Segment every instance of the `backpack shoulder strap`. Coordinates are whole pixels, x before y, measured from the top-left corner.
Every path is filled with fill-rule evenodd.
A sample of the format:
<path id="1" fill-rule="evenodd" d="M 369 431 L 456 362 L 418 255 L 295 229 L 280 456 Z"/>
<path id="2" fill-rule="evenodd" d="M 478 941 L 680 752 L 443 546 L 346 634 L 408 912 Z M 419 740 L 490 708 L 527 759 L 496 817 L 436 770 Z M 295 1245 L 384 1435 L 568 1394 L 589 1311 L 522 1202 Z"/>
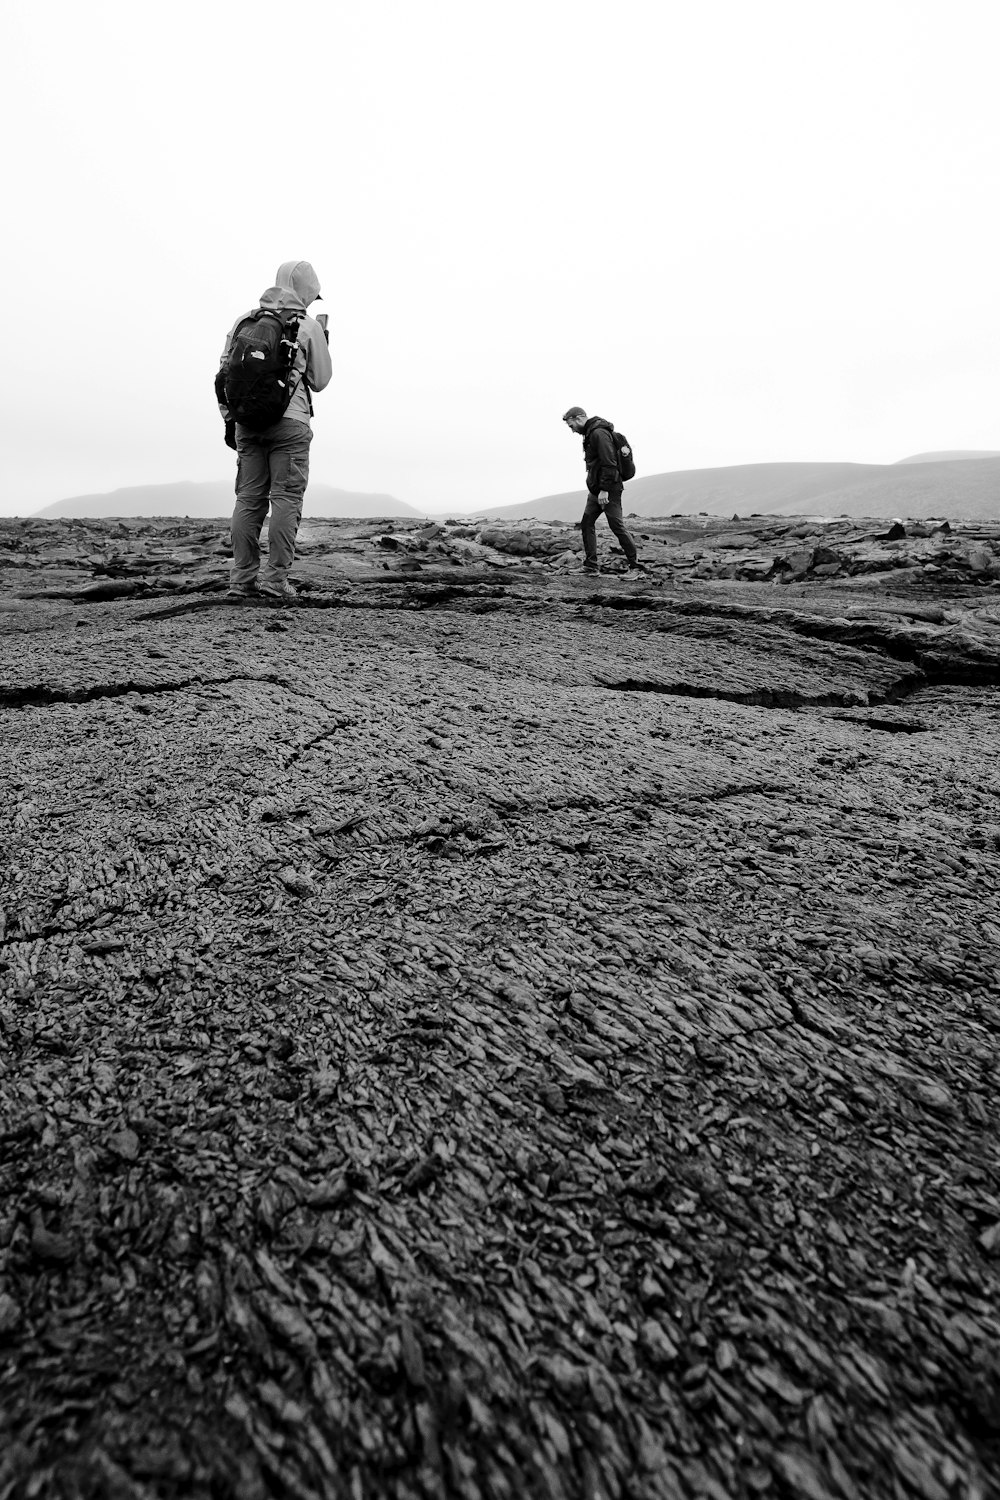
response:
<path id="1" fill-rule="evenodd" d="M 282 325 L 286 336 L 293 342 L 297 344 L 302 320 L 306 315 L 304 312 L 300 314 L 294 314 Z M 294 394 L 295 389 L 301 384 L 306 396 L 308 411 L 311 418 L 314 414 L 314 410 L 307 375 L 307 369 L 304 368 L 292 385 L 290 394 Z"/>

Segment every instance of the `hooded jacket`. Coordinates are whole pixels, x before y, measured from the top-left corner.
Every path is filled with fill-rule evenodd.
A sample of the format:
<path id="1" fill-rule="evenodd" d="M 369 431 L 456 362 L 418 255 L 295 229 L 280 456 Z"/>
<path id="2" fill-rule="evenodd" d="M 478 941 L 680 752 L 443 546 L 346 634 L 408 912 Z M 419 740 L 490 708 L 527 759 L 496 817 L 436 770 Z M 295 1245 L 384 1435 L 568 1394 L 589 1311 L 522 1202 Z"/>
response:
<path id="1" fill-rule="evenodd" d="M 332 362 L 324 331 L 317 321 L 306 312 L 307 306 L 319 296 L 320 286 L 316 273 L 308 261 L 286 261 L 278 269 L 274 284 L 261 295 L 259 307 L 286 315 L 296 312 L 302 314 L 298 335 L 298 347 L 294 368 L 298 377 L 285 416 L 309 426 L 310 421 L 310 404 L 307 391 L 322 391 L 328 384 L 332 375 Z M 227 336 L 221 360 L 222 366 L 226 363 L 235 330 L 249 313 L 244 313 L 233 325 Z"/>
<path id="2" fill-rule="evenodd" d="M 596 416 L 589 418 L 583 429 L 583 448 L 587 474 L 587 488 L 589 493 L 595 495 L 606 490 L 611 497 L 621 498 L 623 484 L 618 467 L 616 450 L 613 439 L 614 425 L 605 419 Z"/>

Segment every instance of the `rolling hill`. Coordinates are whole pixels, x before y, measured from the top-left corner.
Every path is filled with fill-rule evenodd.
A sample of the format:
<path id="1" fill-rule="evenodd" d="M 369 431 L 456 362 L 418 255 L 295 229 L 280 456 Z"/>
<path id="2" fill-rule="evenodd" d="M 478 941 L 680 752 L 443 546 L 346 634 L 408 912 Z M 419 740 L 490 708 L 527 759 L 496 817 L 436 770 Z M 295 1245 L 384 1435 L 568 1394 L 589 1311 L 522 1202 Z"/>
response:
<path id="1" fill-rule="evenodd" d="M 646 517 L 681 514 L 749 515 L 753 513 L 825 515 L 928 517 L 983 519 L 1000 514 L 1000 455 L 885 465 L 842 463 L 773 463 L 677 471 L 638 477 L 626 486 L 625 513 Z M 479 517 L 502 520 L 531 516 L 541 520 L 575 520 L 581 515 L 586 493 L 579 489 L 514 505 L 474 512 Z"/>
<path id="2" fill-rule="evenodd" d="M 232 512 L 234 500 L 232 483 L 228 481 L 185 482 L 171 484 L 128 487 L 104 494 L 83 495 L 58 501 L 33 514 L 42 518 L 139 517 L 143 516 L 228 517 Z M 391 496 L 343 491 L 321 483 L 309 485 L 307 500 L 308 514 L 313 518 L 422 517 L 423 513 Z"/>
<path id="3" fill-rule="evenodd" d="M 1000 453 L 919 454 L 888 465 L 831 462 L 767 463 L 674 471 L 636 477 L 626 490 L 625 512 L 643 517 L 699 513 L 748 516 L 752 513 L 986 519 L 1000 515 Z M 232 511 L 233 493 L 230 481 L 190 482 L 141 486 L 59 500 L 34 514 L 42 518 L 129 517 L 155 516 L 228 517 Z M 425 513 L 388 495 L 344 491 L 315 482 L 308 489 L 306 513 L 313 518 L 424 517 Z M 586 493 L 576 490 L 509 505 L 466 512 L 444 511 L 436 515 L 500 520 L 534 517 L 541 520 L 577 520 L 582 512 Z"/>

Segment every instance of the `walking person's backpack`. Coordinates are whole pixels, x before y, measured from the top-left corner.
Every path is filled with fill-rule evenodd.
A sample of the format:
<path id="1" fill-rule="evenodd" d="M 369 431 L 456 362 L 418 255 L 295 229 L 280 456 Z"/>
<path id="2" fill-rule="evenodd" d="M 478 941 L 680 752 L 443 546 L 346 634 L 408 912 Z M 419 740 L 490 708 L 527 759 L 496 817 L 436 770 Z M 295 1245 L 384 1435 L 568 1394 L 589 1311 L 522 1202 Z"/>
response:
<path id="1" fill-rule="evenodd" d="M 215 385 L 217 400 L 228 409 L 228 420 L 260 433 L 277 423 L 285 414 L 296 384 L 294 370 L 301 313 L 285 318 L 270 310 L 256 309 L 241 321 L 234 330 L 225 365 L 218 372 Z"/>
<path id="2" fill-rule="evenodd" d="M 620 476 L 623 482 L 634 478 L 636 471 L 632 449 L 626 437 L 620 432 L 614 431 L 612 436 L 616 452 L 616 458 Z"/>

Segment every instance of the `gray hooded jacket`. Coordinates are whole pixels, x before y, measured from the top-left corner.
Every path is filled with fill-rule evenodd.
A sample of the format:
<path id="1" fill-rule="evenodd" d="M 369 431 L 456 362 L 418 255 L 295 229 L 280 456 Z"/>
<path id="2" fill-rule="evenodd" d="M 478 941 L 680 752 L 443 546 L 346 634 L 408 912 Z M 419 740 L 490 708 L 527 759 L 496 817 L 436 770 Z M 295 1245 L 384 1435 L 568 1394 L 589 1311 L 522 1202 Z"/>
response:
<path id="1" fill-rule="evenodd" d="M 328 385 L 332 375 L 332 361 L 323 328 L 305 310 L 320 294 L 320 283 L 309 261 L 286 261 L 278 269 L 274 285 L 261 294 L 260 308 L 286 314 L 296 312 L 304 314 L 299 326 L 298 347 L 295 364 L 298 378 L 285 416 L 308 425 L 311 419 L 306 384 L 311 391 L 321 391 Z M 248 314 L 244 313 L 233 325 L 227 336 L 220 363 L 225 364 L 236 327 Z"/>

